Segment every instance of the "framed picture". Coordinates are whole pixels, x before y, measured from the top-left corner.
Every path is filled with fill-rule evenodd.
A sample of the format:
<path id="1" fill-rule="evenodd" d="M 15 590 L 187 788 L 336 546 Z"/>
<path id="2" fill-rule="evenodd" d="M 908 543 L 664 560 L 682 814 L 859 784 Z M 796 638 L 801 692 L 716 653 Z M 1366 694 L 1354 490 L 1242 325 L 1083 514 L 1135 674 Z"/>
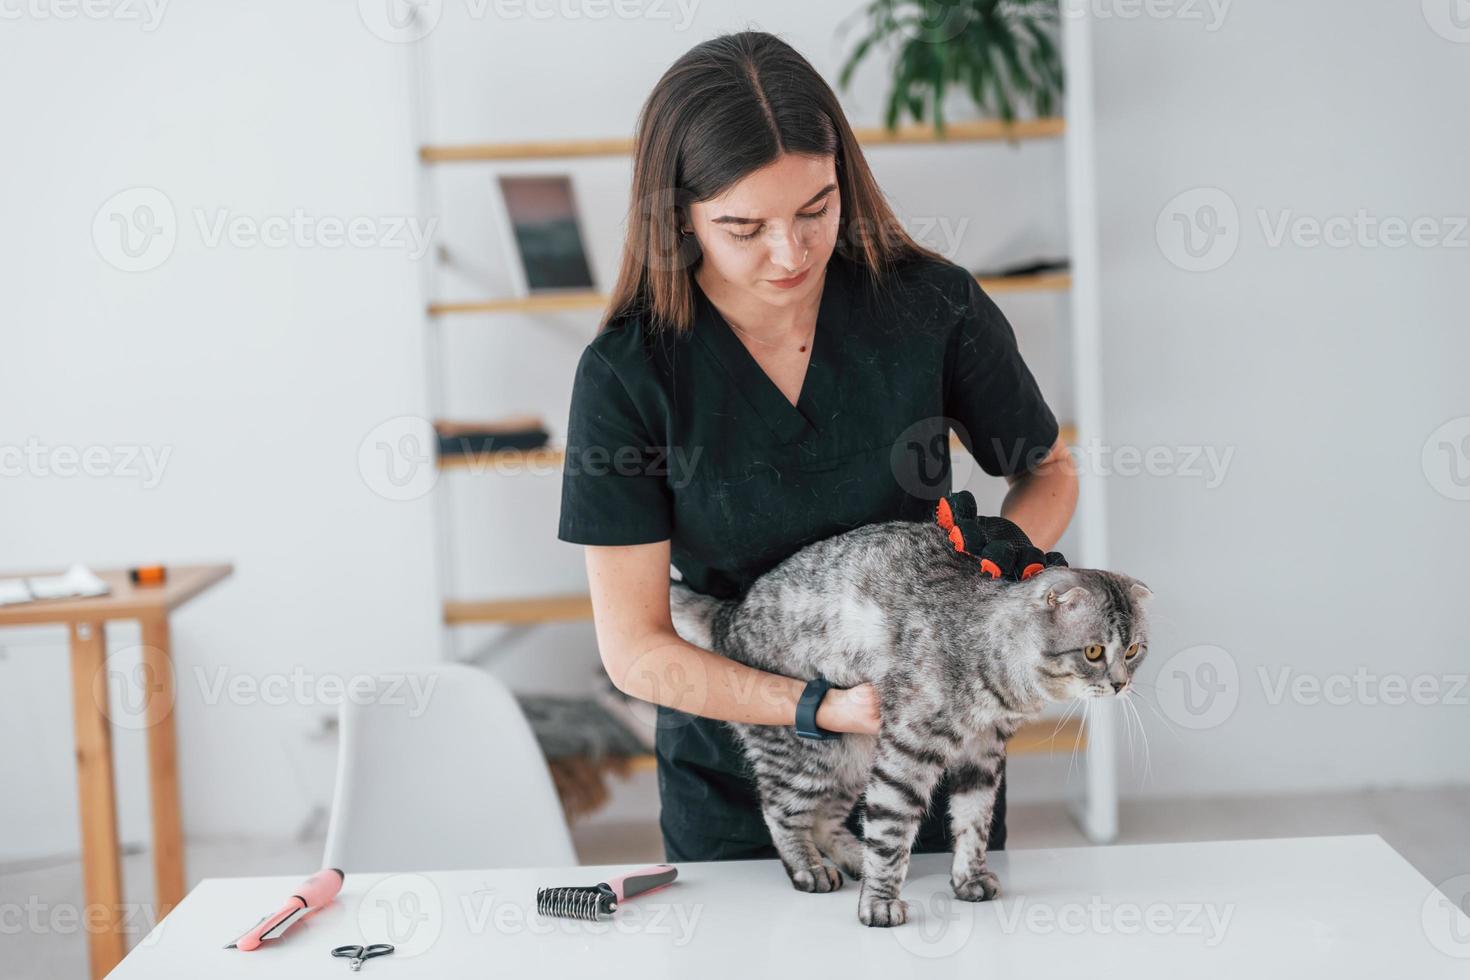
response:
<path id="1" fill-rule="evenodd" d="M 510 264 L 519 295 L 591 291 L 595 287 L 581 229 L 570 176 L 563 174 L 499 175 L 498 180 L 509 249 L 519 260 Z"/>

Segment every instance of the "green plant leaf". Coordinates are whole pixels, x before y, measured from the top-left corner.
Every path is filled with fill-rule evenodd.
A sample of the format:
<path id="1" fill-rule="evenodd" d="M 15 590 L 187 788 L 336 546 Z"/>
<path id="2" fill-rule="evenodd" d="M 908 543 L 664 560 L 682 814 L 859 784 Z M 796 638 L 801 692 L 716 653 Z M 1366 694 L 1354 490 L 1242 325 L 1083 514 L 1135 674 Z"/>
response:
<path id="1" fill-rule="evenodd" d="M 847 57 L 840 70 L 839 87 L 848 88 L 858 65 L 889 41 L 895 41 L 891 85 L 886 101 L 885 124 L 892 131 L 906 112 L 922 124 L 928 111 L 933 113 L 936 132 L 944 133 L 946 95 L 951 85 L 963 89 L 983 115 L 1013 122 L 1024 107 L 1046 116 L 1054 110 L 1064 90 L 1064 70 L 1054 30 L 1059 22 L 1058 0 L 874 0 L 861 12 L 868 18 L 867 29 Z M 943 32 L 953 28 L 955 16 L 964 18 L 964 28 L 951 38 Z"/>
<path id="2" fill-rule="evenodd" d="M 839 77 L 839 88 L 845 90 L 849 87 L 853 73 L 858 65 L 868 53 L 872 46 L 880 37 L 876 34 L 870 34 L 859 41 L 842 67 Z"/>

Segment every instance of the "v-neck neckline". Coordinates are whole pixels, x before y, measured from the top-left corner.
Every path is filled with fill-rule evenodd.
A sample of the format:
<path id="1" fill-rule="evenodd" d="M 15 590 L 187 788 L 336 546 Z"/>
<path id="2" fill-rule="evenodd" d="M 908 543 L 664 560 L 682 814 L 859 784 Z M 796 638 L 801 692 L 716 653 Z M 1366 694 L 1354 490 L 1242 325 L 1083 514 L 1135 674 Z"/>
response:
<path id="1" fill-rule="evenodd" d="M 799 442 L 821 432 L 813 420 L 824 417 L 823 407 L 835 385 L 840 362 L 837 348 L 847 323 L 847 289 L 841 257 L 835 252 L 827 264 L 816 324 L 810 344 L 810 353 L 796 403 L 792 403 L 741 340 L 695 280 L 696 310 L 695 333 L 723 365 L 735 386 L 757 411 L 782 444 Z"/>

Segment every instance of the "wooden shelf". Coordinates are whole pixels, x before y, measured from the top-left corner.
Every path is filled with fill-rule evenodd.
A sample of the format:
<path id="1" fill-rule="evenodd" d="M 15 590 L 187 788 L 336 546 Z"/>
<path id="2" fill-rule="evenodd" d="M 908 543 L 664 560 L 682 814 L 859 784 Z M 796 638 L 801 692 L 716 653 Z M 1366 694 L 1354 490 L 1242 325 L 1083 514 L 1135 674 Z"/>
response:
<path id="1" fill-rule="evenodd" d="M 598 292 L 579 291 L 557 294 L 474 301 L 438 302 L 429 304 L 428 313 L 432 316 L 479 313 L 545 313 L 605 308 L 610 299 L 609 295 Z M 1072 280 L 1069 273 L 1059 272 L 1009 277 L 976 279 L 985 291 L 992 294 L 1028 292 L 1063 292 L 1071 289 Z"/>
<path id="2" fill-rule="evenodd" d="M 940 138 L 928 124 L 909 124 L 891 132 L 884 127 L 854 127 L 854 135 L 864 146 L 905 145 L 992 141 L 1011 141 L 1054 138 L 1065 134 L 1065 122 L 1062 118 L 1048 117 L 1034 120 L 1021 120 L 1009 125 L 997 120 L 954 121 L 946 125 L 946 135 Z M 597 157 L 631 155 L 634 145 L 632 137 L 561 139 L 421 147 L 419 155 L 423 163 L 442 163 Z"/>
<path id="3" fill-rule="evenodd" d="M 541 313 L 596 309 L 606 307 L 610 297 L 606 294 L 589 291 L 579 291 L 534 296 L 476 301 L 431 303 L 428 308 L 429 315 L 442 315 L 468 313 Z"/>
<path id="4" fill-rule="evenodd" d="M 443 617 L 446 625 L 487 624 L 514 625 L 530 625 L 554 622 L 589 620 L 592 615 L 590 595 L 565 595 L 556 596 L 495 600 L 446 600 L 443 605 Z"/>
<path id="5" fill-rule="evenodd" d="M 986 292 L 992 294 L 1020 292 L 1068 292 L 1072 286 L 1072 276 L 1066 272 L 1052 272 L 1028 275 L 994 278 L 976 278 Z"/>
<path id="6" fill-rule="evenodd" d="M 443 455 L 438 458 L 438 465 L 441 471 L 463 469 L 477 473 L 490 472 L 505 472 L 509 475 L 523 474 L 528 467 L 543 467 L 560 470 L 564 462 L 565 450 L 558 447 L 545 447 L 531 450 L 508 449 L 484 453 L 455 454 Z"/>
<path id="7" fill-rule="evenodd" d="M 943 144 L 961 142 L 1012 141 L 1055 138 L 1065 134 L 1065 120 L 1059 117 L 1046 117 L 1038 119 L 1021 120 L 1009 125 L 999 120 L 974 120 L 947 123 L 944 137 L 938 136 L 929 124 L 912 124 L 901 126 L 892 132 L 884 127 L 854 127 L 853 131 L 860 144 L 871 146 L 910 144 Z"/>
<path id="8" fill-rule="evenodd" d="M 1007 743 L 1007 756 L 1059 753 L 1082 752 L 1087 743 L 1086 733 L 1081 719 L 1071 718 L 1059 726 L 1056 721 L 1043 718 L 1023 725 Z"/>

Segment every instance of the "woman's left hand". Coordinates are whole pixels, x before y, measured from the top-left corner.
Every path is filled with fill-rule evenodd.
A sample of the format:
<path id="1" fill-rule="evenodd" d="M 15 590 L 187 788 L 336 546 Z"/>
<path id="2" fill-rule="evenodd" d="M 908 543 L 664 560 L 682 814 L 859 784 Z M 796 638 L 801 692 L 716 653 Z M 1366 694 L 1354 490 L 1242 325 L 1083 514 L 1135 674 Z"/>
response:
<path id="1" fill-rule="evenodd" d="M 815 719 L 818 726 L 826 730 L 847 733 L 876 735 L 879 731 L 881 720 L 878 694 L 873 685 L 865 683 L 851 688 L 833 688 L 828 690 L 817 710 Z"/>

